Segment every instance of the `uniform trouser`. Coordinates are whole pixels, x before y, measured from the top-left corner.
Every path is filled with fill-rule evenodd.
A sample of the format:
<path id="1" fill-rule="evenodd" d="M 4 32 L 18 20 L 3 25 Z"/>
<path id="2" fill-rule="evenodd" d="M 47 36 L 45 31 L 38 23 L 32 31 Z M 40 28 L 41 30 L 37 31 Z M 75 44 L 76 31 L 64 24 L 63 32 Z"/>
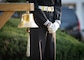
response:
<path id="1" fill-rule="evenodd" d="M 30 48 L 31 46 L 30 51 L 30 60 L 56 60 L 54 59 L 55 57 L 56 51 L 55 53 L 56 49 L 55 47 L 56 47 L 55 43 L 56 43 L 51 33 L 50 35 L 46 30 L 47 29 L 41 28 L 32 28 L 34 29 L 30 29 Z"/>

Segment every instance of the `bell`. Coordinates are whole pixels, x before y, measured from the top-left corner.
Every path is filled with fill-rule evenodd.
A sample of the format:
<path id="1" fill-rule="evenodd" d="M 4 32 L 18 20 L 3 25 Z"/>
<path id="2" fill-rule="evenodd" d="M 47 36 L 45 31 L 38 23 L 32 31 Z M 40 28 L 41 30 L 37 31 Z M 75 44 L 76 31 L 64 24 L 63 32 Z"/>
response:
<path id="1" fill-rule="evenodd" d="M 23 15 L 22 13 L 21 21 L 19 25 L 18 24 L 18 28 L 28 28 L 26 27 L 31 28 L 37 28 L 38 27 L 34 20 L 33 14 L 31 13 L 24 13 Z"/>
<path id="2" fill-rule="evenodd" d="M 30 28 L 38 28 L 38 27 L 34 20 L 33 14 L 28 12 L 28 10 L 26 13 L 22 14 L 21 21 L 19 25 L 18 24 L 18 28 L 28 28 L 28 31 L 30 31 Z M 29 57 L 30 57 L 30 33 L 28 33 L 28 38 L 27 45 L 27 49 L 26 56 Z"/>

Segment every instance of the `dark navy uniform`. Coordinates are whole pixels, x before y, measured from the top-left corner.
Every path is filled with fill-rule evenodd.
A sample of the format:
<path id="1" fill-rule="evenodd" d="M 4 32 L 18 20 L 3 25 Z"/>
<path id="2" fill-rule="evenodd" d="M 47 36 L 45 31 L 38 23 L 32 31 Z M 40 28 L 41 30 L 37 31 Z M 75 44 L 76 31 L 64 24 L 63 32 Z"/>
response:
<path id="1" fill-rule="evenodd" d="M 44 23 L 48 20 L 52 22 L 52 23 L 56 21 L 54 20 L 60 20 L 61 12 L 61 0 L 29 0 L 30 3 L 34 3 L 35 9 L 32 13 L 34 14 L 34 19 L 36 23 L 39 27 L 40 28 L 31 28 L 30 31 L 30 48 L 31 46 L 30 51 L 30 59 L 33 60 L 55 60 L 54 57 L 55 52 L 56 54 L 55 50 L 54 46 L 55 48 L 54 40 L 52 34 L 49 33 L 47 28 L 48 27 L 44 26 Z M 51 8 L 49 10 L 51 11 L 46 10 L 46 9 L 50 8 L 49 7 Z M 47 6 L 48 8 L 46 8 Z"/>

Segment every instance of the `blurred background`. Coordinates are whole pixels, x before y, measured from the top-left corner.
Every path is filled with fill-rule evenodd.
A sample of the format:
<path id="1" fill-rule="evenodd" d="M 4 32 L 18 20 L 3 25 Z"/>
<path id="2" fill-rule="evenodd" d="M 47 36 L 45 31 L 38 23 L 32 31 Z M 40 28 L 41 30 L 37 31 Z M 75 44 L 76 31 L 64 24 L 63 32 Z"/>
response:
<path id="1" fill-rule="evenodd" d="M 62 0 L 62 7 L 63 5 L 62 10 L 62 22 L 60 30 L 61 28 L 61 30 L 66 32 L 68 34 L 80 40 L 80 41 L 84 41 L 84 0 L 76 1 L 78 0 Z"/>

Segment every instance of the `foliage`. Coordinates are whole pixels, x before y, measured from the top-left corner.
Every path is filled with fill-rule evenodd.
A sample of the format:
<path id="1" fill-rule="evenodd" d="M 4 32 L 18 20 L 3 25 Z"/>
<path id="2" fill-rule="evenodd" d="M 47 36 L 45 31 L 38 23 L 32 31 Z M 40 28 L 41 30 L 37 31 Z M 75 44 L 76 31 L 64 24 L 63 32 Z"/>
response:
<path id="1" fill-rule="evenodd" d="M 0 31 L 0 60 L 8 60 L 6 59 L 10 60 L 14 59 L 12 60 L 22 60 L 27 58 L 23 58 L 26 57 L 26 48 L 27 44 L 26 46 L 27 38 L 27 36 L 26 29 L 17 28 L 18 25 L 20 21 L 20 19 L 13 19 L 13 18 L 9 20 Z"/>
<path id="2" fill-rule="evenodd" d="M 79 41 L 74 38 L 73 38 L 70 36 L 66 35 L 66 34 L 59 31 L 57 33 L 57 60 L 84 60 L 84 44 L 83 43 Z"/>
<path id="3" fill-rule="evenodd" d="M 17 28 L 18 25 L 20 21 L 20 19 L 17 19 L 11 18 L 4 26 L 1 30 L 0 28 L 0 60 L 28 60 L 28 58 L 26 56 L 26 51 L 27 41 L 27 37 L 26 28 L 22 29 L 24 28 Z M 57 52 L 57 57 L 56 55 L 57 60 L 84 60 L 84 56 L 83 58 L 84 54 L 84 44 L 81 42 L 80 42 L 74 38 L 64 33 L 59 30 L 57 32 L 57 37 L 56 35 L 57 39 L 57 50 L 56 48 Z"/>

